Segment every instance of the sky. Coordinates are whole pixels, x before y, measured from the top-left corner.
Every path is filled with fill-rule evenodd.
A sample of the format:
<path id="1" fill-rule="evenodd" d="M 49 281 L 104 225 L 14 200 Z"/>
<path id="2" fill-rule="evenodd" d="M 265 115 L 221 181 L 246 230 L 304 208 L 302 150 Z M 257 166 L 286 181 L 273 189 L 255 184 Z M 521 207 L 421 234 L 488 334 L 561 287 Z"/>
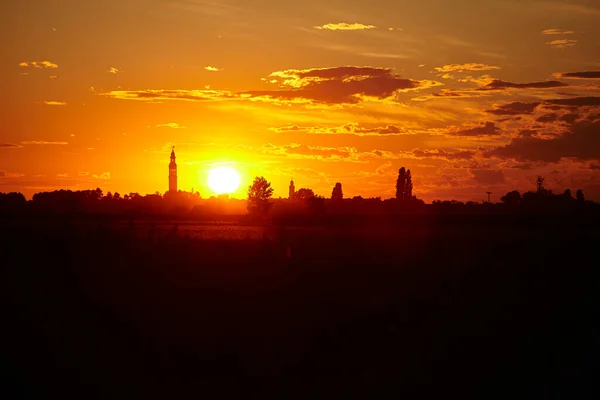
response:
<path id="1" fill-rule="evenodd" d="M 207 184 L 207 172 L 216 166 L 231 165 L 242 175 L 242 185 L 232 196 L 242 198 L 254 176 L 263 176 L 272 183 L 275 197 L 286 197 L 290 179 L 328 198 L 336 182 L 342 182 L 345 197 L 393 197 L 399 167 L 411 169 L 415 195 L 423 200 L 448 199 L 482 201 L 490 190 L 494 201 L 510 190 L 534 191 L 537 175 L 544 176 L 547 190 L 583 189 L 587 199 L 600 200 L 600 5 L 596 0 L 558 1 L 517 0 L 305 0 L 301 2 L 266 0 L 3 0 L 0 5 L 0 30 L 4 39 L 0 57 L 0 99 L 3 125 L 0 131 L 0 192 L 19 191 L 29 198 L 36 192 L 60 189 L 80 190 L 100 187 L 106 192 L 164 193 L 168 188 L 168 163 L 172 145 L 177 155 L 179 190 L 199 191 L 204 198 L 213 195 Z"/>

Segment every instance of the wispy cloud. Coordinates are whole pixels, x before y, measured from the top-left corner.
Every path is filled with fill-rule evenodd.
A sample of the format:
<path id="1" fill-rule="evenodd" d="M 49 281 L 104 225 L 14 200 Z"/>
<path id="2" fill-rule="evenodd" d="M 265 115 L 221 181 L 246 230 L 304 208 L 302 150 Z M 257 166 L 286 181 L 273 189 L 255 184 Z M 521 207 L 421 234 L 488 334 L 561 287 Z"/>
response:
<path id="1" fill-rule="evenodd" d="M 435 67 L 434 70 L 441 73 L 457 72 L 474 71 L 482 71 L 497 70 L 501 67 L 496 66 L 478 63 L 467 63 L 465 64 L 450 64 L 439 67 Z"/>
<path id="2" fill-rule="evenodd" d="M 17 148 L 21 147 L 20 145 L 8 143 L 0 143 L 0 148 Z"/>
<path id="3" fill-rule="evenodd" d="M 111 175 L 110 172 L 104 172 L 104 173 L 97 175 L 95 174 L 91 176 L 95 179 L 104 180 L 109 180 L 111 179 Z"/>
<path id="4" fill-rule="evenodd" d="M 342 30 L 346 31 L 353 30 L 362 30 L 375 29 L 377 26 L 358 23 L 329 23 L 319 26 L 315 26 L 314 29 L 325 30 Z"/>
<path id="5" fill-rule="evenodd" d="M 32 62 L 23 62 L 19 63 L 19 66 L 24 67 L 45 68 L 49 68 L 54 69 L 58 68 L 58 64 L 48 61 L 34 61 Z"/>
<path id="6" fill-rule="evenodd" d="M 67 103 L 66 102 L 58 101 L 44 101 L 44 104 L 49 105 L 58 106 L 67 105 Z"/>
<path id="7" fill-rule="evenodd" d="M 582 72 L 560 73 L 556 73 L 552 75 L 557 78 L 570 79 L 584 79 L 582 80 L 591 79 L 600 79 L 600 71 L 586 71 Z"/>
<path id="8" fill-rule="evenodd" d="M 556 48 L 563 48 L 572 47 L 576 45 L 578 41 L 573 39 L 559 39 L 551 41 L 544 43 L 546 44 Z"/>
<path id="9" fill-rule="evenodd" d="M 204 69 L 208 71 L 215 72 L 220 71 L 223 69 L 215 67 L 208 65 L 210 66 L 206 66 Z"/>
<path id="10" fill-rule="evenodd" d="M 68 142 L 56 141 L 22 141 L 21 144 L 26 145 L 68 145 Z"/>
<path id="11" fill-rule="evenodd" d="M 114 67 L 110 67 L 107 71 L 109 73 L 113 74 L 117 74 L 119 71 L 120 70 Z"/>
<path id="12" fill-rule="evenodd" d="M 184 126 L 180 126 L 178 123 L 172 122 L 169 123 L 159 124 L 155 126 L 158 127 L 163 127 L 175 129 L 183 129 L 187 128 Z"/>
<path id="13" fill-rule="evenodd" d="M 331 127 L 323 126 L 312 126 L 304 127 L 295 125 L 273 128 L 269 129 L 277 133 L 296 132 L 303 132 L 312 134 L 325 135 L 334 134 L 343 135 L 370 136 L 396 135 L 409 134 L 405 129 L 392 124 L 384 126 L 368 127 L 362 127 L 355 123 L 349 123 L 344 125 Z"/>
<path id="14" fill-rule="evenodd" d="M 541 33 L 545 35 L 559 35 L 574 34 L 575 32 L 570 30 L 554 29 L 546 29 L 545 31 L 544 29 Z"/>

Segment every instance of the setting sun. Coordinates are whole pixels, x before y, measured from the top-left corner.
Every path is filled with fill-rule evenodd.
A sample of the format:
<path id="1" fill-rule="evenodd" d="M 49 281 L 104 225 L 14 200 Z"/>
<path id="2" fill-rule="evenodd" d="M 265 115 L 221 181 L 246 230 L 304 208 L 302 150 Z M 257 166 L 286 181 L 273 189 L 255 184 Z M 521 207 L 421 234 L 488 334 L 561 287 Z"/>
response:
<path id="1" fill-rule="evenodd" d="M 235 191 L 239 187 L 240 183 L 240 176 L 238 172 L 231 167 L 222 166 L 214 168 L 209 172 L 208 183 L 209 187 L 217 194 L 229 194 Z"/>

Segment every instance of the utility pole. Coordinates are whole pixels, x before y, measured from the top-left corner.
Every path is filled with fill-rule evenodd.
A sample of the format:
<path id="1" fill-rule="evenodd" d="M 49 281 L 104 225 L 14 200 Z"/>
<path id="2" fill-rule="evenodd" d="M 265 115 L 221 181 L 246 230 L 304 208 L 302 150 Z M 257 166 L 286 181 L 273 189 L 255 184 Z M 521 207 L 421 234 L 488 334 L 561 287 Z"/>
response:
<path id="1" fill-rule="evenodd" d="M 492 202 L 490 200 L 490 194 L 491 196 L 492 192 L 487 191 L 489 192 L 486 192 L 486 193 L 488 197 L 488 203 Z"/>

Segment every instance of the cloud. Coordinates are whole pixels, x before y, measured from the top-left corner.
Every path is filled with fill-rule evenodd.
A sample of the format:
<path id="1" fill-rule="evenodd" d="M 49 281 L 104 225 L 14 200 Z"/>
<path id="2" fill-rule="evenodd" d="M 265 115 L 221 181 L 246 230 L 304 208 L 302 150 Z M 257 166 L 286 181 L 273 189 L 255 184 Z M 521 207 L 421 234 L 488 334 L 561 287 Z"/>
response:
<path id="1" fill-rule="evenodd" d="M 497 135 L 499 134 L 498 129 L 493 122 L 487 121 L 484 125 L 460 130 L 450 131 L 449 134 L 453 136 L 472 136 L 470 137 L 479 136 L 486 136 Z"/>
<path id="2" fill-rule="evenodd" d="M 561 87 L 569 86 L 563 82 L 555 81 L 547 81 L 527 83 L 514 83 L 496 79 L 478 90 L 493 90 L 516 89 L 543 89 Z"/>
<path id="3" fill-rule="evenodd" d="M 557 35 L 574 34 L 575 32 L 570 30 L 554 29 L 545 29 L 547 30 L 543 30 L 541 33 L 545 35 Z"/>
<path id="4" fill-rule="evenodd" d="M 556 78 L 571 79 L 585 79 L 583 80 L 592 79 L 600 79 L 600 71 L 585 71 L 583 72 L 560 73 L 557 73 L 553 74 Z"/>
<path id="5" fill-rule="evenodd" d="M 552 99 L 544 101 L 544 103 L 549 104 L 555 105 L 570 106 L 582 107 L 589 106 L 600 106 L 600 97 L 595 97 L 592 96 L 588 97 L 577 97 L 565 99 Z"/>
<path id="6" fill-rule="evenodd" d="M 105 172 L 99 175 L 97 175 L 95 174 L 91 176 L 95 179 L 104 180 L 110 180 L 111 178 L 110 172 Z"/>
<path id="7" fill-rule="evenodd" d="M 68 145 L 68 143 L 67 142 L 55 141 L 22 141 L 21 144 L 28 145 Z"/>
<path id="8" fill-rule="evenodd" d="M 389 98 L 398 91 L 435 86 L 440 83 L 429 81 L 416 81 L 404 78 L 392 73 L 392 68 L 345 66 L 344 67 L 318 68 L 299 70 L 293 69 L 273 72 L 270 76 L 281 80 L 281 86 L 289 88 L 285 90 L 249 91 L 242 94 L 253 97 L 263 97 L 289 101 L 297 99 L 320 103 L 340 103 L 354 104 L 359 102 L 362 96 L 372 97 L 380 99 Z"/>
<path id="9" fill-rule="evenodd" d="M 430 158 L 450 160 L 468 160 L 472 159 L 475 154 L 475 151 L 467 150 L 454 150 L 449 152 L 441 149 L 424 149 L 422 150 L 417 148 L 412 150 L 412 155 L 417 158 Z"/>
<path id="10" fill-rule="evenodd" d="M 19 63 L 19 66 L 24 67 L 47 68 L 55 69 L 58 68 L 58 65 L 52 62 L 48 61 L 34 61 L 32 62 L 23 62 Z"/>
<path id="11" fill-rule="evenodd" d="M 587 161 L 600 159 L 600 121 L 596 121 L 592 122 L 584 120 L 569 126 L 568 130 L 561 135 L 551 139 L 546 139 L 530 136 L 514 138 L 507 145 L 490 150 L 485 153 L 486 156 L 492 156 L 502 158 L 510 158 L 520 161 L 534 161 L 557 162 L 564 158 L 574 158 Z"/>
<path id="12" fill-rule="evenodd" d="M 206 66 L 204 69 L 208 71 L 214 72 L 221 71 L 222 69 L 215 67 L 208 65 L 210 66 Z"/>
<path id="13" fill-rule="evenodd" d="M 433 69 L 441 73 L 457 72 L 472 71 L 481 71 L 496 70 L 501 68 L 499 67 L 485 64 L 475 63 L 469 63 L 465 64 L 451 64 L 445 65 L 441 67 L 436 67 Z"/>
<path id="14" fill-rule="evenodd" d="M 531 114 L 541 102 L 532 102 L 528 103 L 520 102 L 513 102 L 501 105 L 494 105 L 495 108 L 491 110 L 486 110 L 486 112 L 497 115 L 512 115 Z"/>
<path id="15" fill-rule="evenodd" d="M 67 105 L 67 103 L 66 102 L 58 101 L 44 101 L 44 104 L 48 105 L 52 105 L 57 106 Z"/>
<path id="16" fill-rule="evenodd" d="M 280 133 L 289 132 L 304 132 L 312 134 L 347 134 L 361 136 L 369 136 L 392 135 L 407 134 L 406 130 L 395 125 L 390 125 L 375 127 L 361 127 L 356 123 L 350 123 L 339 126 L 333 127 L 319 127 L 315 126 L 307 127 L 303 127 L 296 125 L 287 126 L 275 128 L 270 128 L 270 130 Z"/>
<path id="17" fill-rule="evenodd" d="M 555 40 L 548 42 L 544 43 L 546 44 L 556 48 L 561 48 L 572 47 L 576 45 L 578 41 L 573 39 L 557 39 L 559 40 Z"/>
<path id="18" fill-rule="evenodd" d="M 112 74 L 116 74 L 120 71 L 118 69 L 114 67 L 110 67 L 107 71 L 107 72 Z"/>
<path id="19" fill-rule="evenodd" d="M 134 90 L 118 90 L 95 94 L 120 99 L 137 100 L 153 102 L 160 102 L 168 100 L 202 101 L 213 100 L 236 100 L 259 101 L 274 103 L 287 103 L 308 104 L 312 103 L 327 104 L 355 104 L 369 98 L 381 100 L 387 99 L 402 91 L 419 90 L 440 85 L 441 83 L 429 80 L 418 81 L 405 78 L 393 73 L 391 68 L 373 67 L 345 66 L 339 67 L 306 69 L 302 70 L 292 69 L 272 72 L 268 79 L 277 81 L 280 89 L 266 90 L 252 90 L 240 92 L 234 92 L 219 90 L 182 90 L 176 89 L 170 90 L 156 89 Z"/>
<path id="20" fill-rule="evenodd" d="M 97 94 L 100 95 L 118 99 L 147 101 L 152 102 L 161 102 L 167 100 L 198 101 L 221 100 L 235 98 L 234 94 L 228 91 L 210 90 L 185 90 L 177 89 L 171 90 L 155 89 L 146 89 L 142 90 L 133 90 L 129 91 L 125 90 L 118 90 Z"/>
<path id="21" fill-rule="evenodd" d="M 344 31 L 353 30 L 363 30 L 374 29 L 377 27 L 373 25 L 367 25 L 359 23 L 330 23 L 320 26 L 315 26 L 314 29 L 325 30 L 346 30 Z"/>
<path id="22" fill-rule="evenodd" d="M 158 127 L 165 127 L 175 129 L 184 129 L 187 127 L 181 126 L 177 123 L 171 122 L 169 123 L 159 124 L 155 126 Z"/>
<path id="23" fill-rule="evenodd" d="M 20 145 L 8 143 L 0 143 L 0 148 L 17 148 L 21 147 Z"/>
<path id="24" fill-rule="evenodd" d="M 470 169 L 469 171 L 472 175 L 474 180 L 480 184 L 489 185 L 500 184 L 505 182 L 505 177 L 502 170 L 498 170 L 482 169 Z"/>

